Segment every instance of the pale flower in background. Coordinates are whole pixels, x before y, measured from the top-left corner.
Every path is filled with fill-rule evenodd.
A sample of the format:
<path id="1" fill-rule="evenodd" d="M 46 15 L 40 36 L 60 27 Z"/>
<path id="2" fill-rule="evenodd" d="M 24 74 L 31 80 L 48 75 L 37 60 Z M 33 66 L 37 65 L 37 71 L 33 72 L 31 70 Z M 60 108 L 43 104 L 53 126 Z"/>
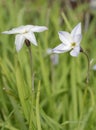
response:
<path id="1" fill-rule="evenodd" d="M 57 54 L 52 54 L 50 57 L 51 61 L 53 65 L 58 65 L 59 61 L 59 55 Z"/>
<path id="2" fill-rule="evenodd" d="M 51 48 L 48 48 L 46 51 L 47 54 L 51 56 L 50 57 L 51 62 L 53 65 L 57 65 L 59 62 L 59 56 L 60 55 L 56 54 L 53 53 Z"/>
<path id="3" fill-rule="evenodd" d="M 37 45 L 37 42 L 35 37 L 34 32 L 41 32 L 47 30 L 48 28 L 44 26 L 39 26 L 29 25 L 25 25 L 27 26 L 22 26 L 15 28 L 12 29 L 12 30 L 1 32 L 4 34 L 16 34 L 15 40 L 16 50 L 19 51 L 22 47 L 25 41 L 26 40 L 30 41 L 28 42 L 35 44 L 33 45 Z"/>
<path id="4" fill-rule="evenodd" d="M 77 26 L 76 25 L 74 29 L 73 27 L 73 31 L 72 29 L 71 33 L 69 33 L 65 31 L 60 31 L 58 32 L 59 36 L 60 39 L 62 43 L 56 47 L 52 49 L 52 52 L 55 53 L 64 53 L 70 51 L 70 55 L 76 57 L 77 57 L 80 52 L 80 44 L 82 37 L 81 28 L 81 24 L 80 22 Z"/>
<path id="5" fill-rule="evenodd" d="M 92 10 L 96 10 L 96 0 L 90 0 L 90 7 Z"/>
<path id="6" fill-rule="evenodd" d="M 92 68 L 92 70 L 96 71 L 96 63 Z"/>
<path id="7" fill-rule="evenodd" d="M 90 65 L 91 67 L 90 68 L 95 71 L 96 71 L 96 68 L 95 59 L 91 59 L 90 61 Z"/>

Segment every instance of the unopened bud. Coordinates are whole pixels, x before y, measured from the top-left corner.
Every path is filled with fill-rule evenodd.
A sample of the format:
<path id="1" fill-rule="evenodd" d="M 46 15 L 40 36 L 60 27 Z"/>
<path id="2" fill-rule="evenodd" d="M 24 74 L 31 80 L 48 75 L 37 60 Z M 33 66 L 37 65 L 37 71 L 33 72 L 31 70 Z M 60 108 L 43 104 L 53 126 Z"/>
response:
<path id="1" fill-rule="evenodd" d="M 29 47 L 30 46 L 30 42 L 27 38 L 25 41 L 26 46 Z"/>

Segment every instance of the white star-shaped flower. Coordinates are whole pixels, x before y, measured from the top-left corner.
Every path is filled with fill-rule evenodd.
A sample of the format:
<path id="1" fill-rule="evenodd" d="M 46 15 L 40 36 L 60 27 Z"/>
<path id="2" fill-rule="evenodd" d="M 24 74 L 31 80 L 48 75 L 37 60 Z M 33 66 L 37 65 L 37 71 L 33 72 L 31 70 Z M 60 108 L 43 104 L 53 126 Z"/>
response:
<path id="1" fill-rule="evenodd" d="M 53 53 L 64 53 L 70 51 L 70 55 L 76 57 L 77 57 L 80 51 L 80 43 L 82 38 L 81 27 L 81 23 L 80 23 L 76 26 L 75 26 L 71 32 L 72 33 L 65 32 L 67 31 L 62 31 L 58 32 L 59 36 L 60 39 L 62 43 L 56 47 L 52 49 Z"/>
<path id="2" fill-rule="evenodd" d="M 41 32 L 47 30 L 48 28 L 44 26 L 40 26 L 26 25 L 27 26 L 22 26 L 15 28 L 12 29 L 12 30 L 1 32 L 4 34 L 16 34 L 15 40 L 16 50 L 19 51 L 22 47 L 24 43 L 25 40 L 28 40 L 29 42 L 35 44 L 33 45 L 37 45 L 37 42 L 35 37 L 34 32 Z"/>

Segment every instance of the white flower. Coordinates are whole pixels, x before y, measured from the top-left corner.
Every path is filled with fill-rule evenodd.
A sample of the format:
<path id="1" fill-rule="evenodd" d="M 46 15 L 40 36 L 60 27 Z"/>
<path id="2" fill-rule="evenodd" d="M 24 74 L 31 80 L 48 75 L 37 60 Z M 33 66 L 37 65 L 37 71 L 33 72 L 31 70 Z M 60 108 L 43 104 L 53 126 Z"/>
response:
<path id="1" fill-rule="evenodd" d="M 41 32 L 47 30 L 48 28 L 44 26 L 40 26 L 26 25 L 27 26 L 22 26 L 15 28 L 12 29 L 12 30 L 1 32 L 4 34 L 16 34 L 15 40 L 16 50 L 19 51 L 22 47 L 24 43 L 25 40 L 27 39 L 28 40 L 35 45 L 37 45 L 37 42 L 35 37 L 34 32 Z"/>
<path id="2" fill-rule="evenodd" d="M 76 28 L 72 28 L 74 29 L 70 32 L 72 33 L 70 33 L 63 31 L 58 32 L 59 36 L 60 39 L 62 43 L 58 46 L 54 48 L 53 47 L 53 51 L 52 49 L 53 53 L 64 53 L 70 51 L 70 55 L 75 57 L 78 56 L 78 55 L 80 51 L 80 43 L 82 38 L 81 29 L 81 23 L 80 23 L 76 26 L 74 27 Z"/>

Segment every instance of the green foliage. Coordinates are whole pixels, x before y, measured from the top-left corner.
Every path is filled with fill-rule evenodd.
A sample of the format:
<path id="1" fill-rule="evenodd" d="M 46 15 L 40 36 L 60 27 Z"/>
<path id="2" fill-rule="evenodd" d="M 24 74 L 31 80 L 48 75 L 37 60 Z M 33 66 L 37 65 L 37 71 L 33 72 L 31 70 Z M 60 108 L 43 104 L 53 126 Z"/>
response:
<path id="1" fill-rule="evenodd" d="M 96 43 L 96 28 L 95 24 L 96 22 L 96 15 L 94 12 L 88 11 L 88 4 L 80 4 L 76 9 L 68 8 L 66 1 L 63 6 L 62 1 L 54 0 L 56 1 L 50 1 L 52 2 L 43 0 L 36 1 L 26 0 L 21 1 L 19 0 L 0 0 L 0 32 L 22 25 L 30 24 L 37 25 L 43 25 L 48 26 L 49 30 L 36 35 L 38 43 L 37 47 L 31 44 L 32 56 L 32 66 L 30 64 L 30 57 L 28 49 L 25 44 L 18 54 L 15 49 L 14 40 L 15 36 L 9 35 L 0 34 L 0 129 L 3 130 L 67 130 L 96 130 L 96 87 L 95 89 L 96 82 L 95 78 L 96 72 L 90 69 L 90 81 L 88 87 L 86 84 L 87 61 L 85 56 L 81 53 L 77 58 L 70 57 L 69 53 L 61 54 L 59 56 L 59 63 L 55 66 L 52 61 L 51 56 L 46 54 L 47 48 L 52 48 L 59 44 L 60 42 L 58 35 L 58 30 L 63 30 L 70 31 L 78 22 L 82 21 L 83 39 L 81 45 L 88 53 L 90 59 L 94 58 L 94 65 L 95 63 L 96 53 L 95 49 Z M 89 25 L 86 29 L 86 15 L 90 15 L 89 21 Z M 31 75 L 31 67 L 32 67 L 32 78 Z M 92 20 L 90 18 L 92 14 Z"/>

